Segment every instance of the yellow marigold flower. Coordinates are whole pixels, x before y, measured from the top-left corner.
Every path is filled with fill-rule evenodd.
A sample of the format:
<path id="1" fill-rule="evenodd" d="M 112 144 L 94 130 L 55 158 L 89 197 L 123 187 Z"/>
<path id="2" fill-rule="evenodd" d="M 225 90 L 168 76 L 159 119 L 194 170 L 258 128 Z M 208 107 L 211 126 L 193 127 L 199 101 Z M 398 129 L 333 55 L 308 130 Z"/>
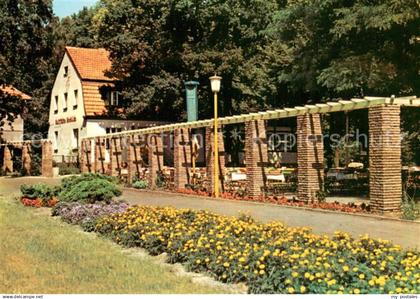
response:
<path id="1" fill-rule="evenodd" d="M 353 293 L 356 294 L 360 294 L 360 290 L 356 288 L 356 289 L 353 290 Z"/>
<path id="2" fill-rule="evenodd" d="M 305 278 L 309 278 L 311 276 L 307 271 L 304 275 Z"/>
<path id="3" fill-rule="evenodd" d="M 357 272 L 359 270 L 358 267 L 354 267 L 352 270 L 353 272 Z"/>
<path id="4" fill-rule="evenodd" d="M 359 275 L 360 280 L 361 279 L 364 279 L 365 277 L 365 275 L 363 273 Z"/>
<path id="5" fill-rule="evenodd" d="M 198 259 L 197 261 L 196 259 L 196 264 L 200 264 L 201 262 L 202 261 Z"/>
<path id="6" fill-rule="evenodd" d="M 262 264 L 258 267 L 261 269 L 265 269 L 265 265 L 263 264 Z"/>
<path id="7" fill-rule="evenodd" d="M 295 291 L 293 287 L 290 287 L 286 290 L 288 290 L 288 293 L 294 293 Z"/>
<path id="8" fill-rule="evenodd" d="M 231 265 L 227 262 L 226 262 L 222 265 L 227 268 L 228 267 Z"/>
<path id="9" fill-rule="evenodd" d="M 374 286 L 375 284 L 374 280 L 369 280 L 368 284 L 371 286 Z"/>
<path id="10" fill-rule="evenodd" d="M 345 272 L 349 271 L 349 267 L 346 265 L 342 267 L 343 271 Z"/>
<path id="11" fill-rule="evenodd" d="M 300 291 L 301 293 L 305 293 L 306 291 L 306 287 L 305 286 L 301 286 L 300 289 Z"/>
<path id="12" fill-rule="evenodd" d="M 337 280 L 333 279 L 327 282 L 328 286 L 332 286 L 332 285 L 336 284 L 336 281 Z"/>
<path id="13" fill-rule="evenodd" d="M 243 263 L 247 261 L 246 260 L 244 257 L 240 257 L 242 258 L 239 258 L 239 262 Z"/>
<path id="14" fill-rule="evenodd" d="M 296 278 L 299 274 L 296 272 L 292 272 L 292 277 Z"/>
<path id="15" fill-rule="evenodd" d="M 259 273 L 260 275 L 264 275 L 265 273 L 265 271 L 264 270 L 260 270 Z"/>

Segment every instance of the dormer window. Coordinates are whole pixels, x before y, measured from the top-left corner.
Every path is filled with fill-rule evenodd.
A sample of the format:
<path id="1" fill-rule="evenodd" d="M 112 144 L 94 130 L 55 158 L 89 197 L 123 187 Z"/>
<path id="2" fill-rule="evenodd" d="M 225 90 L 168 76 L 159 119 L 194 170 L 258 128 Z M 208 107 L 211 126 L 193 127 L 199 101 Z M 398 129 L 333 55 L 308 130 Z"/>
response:
<path id="1" fill-rule="evenodd" d="M 106 93 L 105 100 L 105 104 L 108 106 L 120 106 L 120 93 L 117 91 L 107 91 Z"/>
<path id="2" fill-rule="evenodd" d="M 68 77 L 68 66 L 65 66 L 64 69 L 64 77 Z"/>

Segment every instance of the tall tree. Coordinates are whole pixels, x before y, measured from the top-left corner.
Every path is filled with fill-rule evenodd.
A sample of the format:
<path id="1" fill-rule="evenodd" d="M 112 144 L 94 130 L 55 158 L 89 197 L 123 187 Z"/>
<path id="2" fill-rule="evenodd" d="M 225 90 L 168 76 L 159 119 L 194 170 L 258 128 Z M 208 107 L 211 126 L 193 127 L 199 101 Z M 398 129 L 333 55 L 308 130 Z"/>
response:
<path id="1" fill-rule="evenodd" d="M 0 2 L 0 84 L 12 85 L 22 91 L 31 95 L 36 95 L 30 105 L 36 105 L 46 99 L 37 97 L 37 91 L 43 88 L 44 81 L 48 79 L 51 67 L 50 59 L 53 54 L 54 42 L 52 31 L 52 23 L 54 19 L 52 11 L 52 0 L 46 0 L 28 1 L 20 0 L 5 0 Z M 7 115 L 11 118 L 17 113 L 21 113 L 21 106 L 18 98 L 12 98 L 3 94 L 0 97 L 0 119 Z M 30 111 L 34 110 L 29 107 Z"/>
<path id="2" fill-rule="evenodd" d="M 274 94 L 267 75 L 268 63 L 262 47 L 268 42 L 264 32 L 271 19 L 270 15 L 279 7 L 276 1 L 253 0 L 249 1 L 229 0 L 162 1 L 152 0 L 125 1 L 103 0 L 95 17 L 99 31 L 99 38 L 111 52 L 113 63 L 113 74 L 121 78 L 125 96 L 132 100 L 129 113 L 175 120 L 184 112 L 183 81 L 195 79 L 200 82 L 200 109 L 201 117 L 209 117 L 211 105 L 208 78 L 216 72 L 223 77 L 223 87 L 221 95 L 223 102 L 223 113 L 228 114 L 245 110 L 251 107 L 263 107 L 266 99 Z"/>
<path id="3" fill-rule="evenodd" d="M 417 0 L 344 0 L 335 1 L 313 0 L 304 1 L 290 1 L 286 9 L 278 11 L 275 21 L 270 29 L 271 34 L 282 42 L 280 53 L 287 63 L 278 65 L 279 83 L 284 85 L 297 94 L 306 94 L 306 100 L 310 98 L 363 96 L 367 94 L 382 95 L 419 93 L 420 85 L 417 77 L 420 64 L 418 60 L 419 46 L 420 8 Z"/>

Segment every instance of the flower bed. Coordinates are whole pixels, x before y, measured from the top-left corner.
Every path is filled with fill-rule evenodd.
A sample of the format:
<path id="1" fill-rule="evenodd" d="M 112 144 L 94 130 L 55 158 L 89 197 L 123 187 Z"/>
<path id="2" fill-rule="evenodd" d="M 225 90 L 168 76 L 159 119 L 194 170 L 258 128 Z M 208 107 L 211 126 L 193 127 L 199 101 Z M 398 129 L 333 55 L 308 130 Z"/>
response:
<path id="1" fill-rule="evenodd" d="M 343 233 L 337 233 L 331 238 L 314 234 L 307 228 L 289 228 L 278 222 L 264 224 L 256 222 L 245 216 L 237 217 L 226 217 L 203 211 L 196 211 L 185 209 L 146 207 L 131 207 L 124 213 L 106 216 L 97 221 L 95 231 L 107 236 L 122 245 L 143 247 L 153 254 L 167 253 L 170 262 L 180 262 L 185 264 L 189 270 L 208 273 L 221 281 L 234 283 L 243 282 L 247 284 L 250 293 L 418 293 L 420 280 L 420 257 L 418 252 L 407 252 L 387 241 L 370 239 L 366 236 L 356 240 Z"/>
<path id="2" fill-rule="evenodd" d="M 24 206 L 35 207 L 37 208 L 42 207 L 52 207 L 56 205 L 58 201 L 56 198 L 53 198 L 49 200 L 45 201 L 39 198 L 31 198 L 23 197 L 22 196 L 21 201 Z"/>
<path id="3" fill-rule="evenodd" d="M 22 195 L 21 200 L 22 204 L 26 206 L 35 207 L 53 207 L 58 201 L 56 197 L 58 192 L 58 188 L 41 183 L 37 184 L 31 185 L 25 185 L 25 184 L 20 187 Z"/>
<path id="4" fill-rule="evenodd" d="M 126 202 L 113 202 L 106 204 L 104 203 L 86 204 L 75 202 L 67 203 L 63 202 L 58 204 L 53 208 L 52 212 L 52 216 L 60 216 L 62 220 L 68 223 L 73 224 L 78 224 L 82 226 L 84 230 L 88 231 L 92 231 L 94 227 L 95 221 L 98 218 L 106 215 L 120 213 L 124 212 L 129 206 Z"/>
<path id="5" fill-rule="evenodd" d="M 353 203 L 349 203 L 345 204 L 337 202 L 323 202 L 315 201 L 306 203 L 304 202 L 292 199 L 288 199 L 282 195 L 281 197 L 275 196 L 262 196 L 256 197 L 242 196 L 238 194 L 225 192 L 220 195 L 223 199 L 255 202 L 270 203 L 287 206 L 302 207 L 322 209 L 328 210 L 345 212 L 350 213 L 369 213 L 370 209 L 368 205 L 364 204 L 357 206 Z M 204 196 L 211 196 L 211 194 L 205 191 L 188 189 L 180 189 L 176 192 L 184 194 Z"/>

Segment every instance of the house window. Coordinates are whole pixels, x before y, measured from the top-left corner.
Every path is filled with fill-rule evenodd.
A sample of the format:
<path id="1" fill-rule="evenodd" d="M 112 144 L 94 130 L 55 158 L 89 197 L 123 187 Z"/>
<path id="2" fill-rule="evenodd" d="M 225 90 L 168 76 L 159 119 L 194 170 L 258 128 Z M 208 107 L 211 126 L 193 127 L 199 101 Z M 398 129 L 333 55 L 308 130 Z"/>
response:
<path id="1" fill-rule="evenodd" d="M 72 149 L 76 149 L 78 148 L 79 140 L 79 130 L 77 129 L 73 129 L 72 144 Z"/>
<path id="2" fill-rule="evenodd" d="M 67 111 L 68 103 L 68 93 L 64 93 L 64 103 L 63 112 L 66 112 Z"/>
<path id="3" fill-rule="evenodd" d="M 64 77 L 68 77 L 68 66 L 65 66 L 64 69 Z"/>
<path id="4" fill-rule="evenodd" d="M 106 95 L 106 105 L 111 106 L 119 106 L 120 104 L 120 96 L 119 92 L 115 91 L 108 91 Z"/>
<path id="5" fill-rule="evenodd" d="M 58 151 L 59 134 L 58 132 L 59 131 L 55 131 L 54 134 L 54 153 L 57 153 Z"/>
<path id="6" fill-rule="evenodd" d="M 78 90 L 74 90 L 74 100 L 73 109 L 76 109 L 78 105 Z"/>
<path id="7" fill-rule="evenodd" d="M 54 110 L 54 114 L 57 114 L 58 112 L 58 99 L 59 101 L 58 96 L 55 96 L 54 106 L 55 104 Z"/>

